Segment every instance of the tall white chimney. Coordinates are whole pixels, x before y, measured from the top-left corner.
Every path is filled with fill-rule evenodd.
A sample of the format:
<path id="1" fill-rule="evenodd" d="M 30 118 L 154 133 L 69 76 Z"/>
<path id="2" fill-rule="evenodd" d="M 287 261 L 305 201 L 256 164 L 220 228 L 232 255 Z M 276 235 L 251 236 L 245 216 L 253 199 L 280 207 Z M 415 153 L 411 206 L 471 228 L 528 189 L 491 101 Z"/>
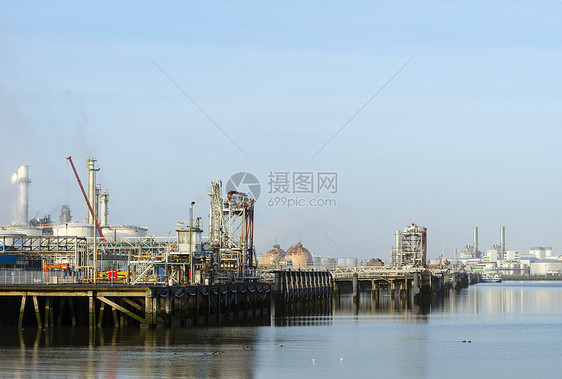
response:
<path id="1" fill-rule="evenodd" d="M 94 158 L 90 158 L 87 160 L 88 174 L 88 199 L 93 210 L 97 209 L 96 208 L 96 177 L 95 179 L 97 169 L 95 168 L 95 164 L 96 160 Z M 94 219 L 89 209 L 88 210 L 88 224 L 94 224 Z"/>
<path id="2" fill-rule="evenodd" d="M 474 227 L 473 230 L 473 257 L 476 258 L 478 257 L 478 227 Z"/>
<path id="3" fill-rule="evenodd" d="M 500 229 L 500 248 L 502 256 L 502 258 L 505 252 L 505 226 L 501 226 Z"/>
<path id="4" fill-rule="evenodd" d="M 15 224 L 23 225 L 27 225 L 28 221 L 28 194 L 29 184 L 32 182 L 29 178 L 29 165 L 23 165 L 18 168 L 18 172 L 13 174 L 11 180 L 13 184 L 18 184 L 18 198 L 15 215 L 13 222 Z"/>

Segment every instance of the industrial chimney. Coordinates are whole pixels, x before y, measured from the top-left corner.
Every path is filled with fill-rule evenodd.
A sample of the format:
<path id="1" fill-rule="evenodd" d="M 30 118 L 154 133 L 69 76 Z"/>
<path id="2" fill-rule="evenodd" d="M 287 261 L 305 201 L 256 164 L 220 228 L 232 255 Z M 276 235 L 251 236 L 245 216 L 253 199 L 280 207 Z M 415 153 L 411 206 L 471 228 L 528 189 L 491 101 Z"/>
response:
<path id="1" fill-rule="evenodd" d="M 474 227 L 473 230 L 473 258 L 478 258 L 478 253 L 479 255 L 478 248 L 478 227 Z"/>
<path id="2" fill-rule="evenodd" d="M 504 256 L 505 252 L 505 226 L 501 226 L 500 229 L 500 248 L 502 257 Z"/>
<path id="3" fill-rule="evenodd" d="M 18 199 L 16 208 L 15 217 L 13 223 L 19 225 L 28 225 L 28 189 L 31 182 L 29 178 L 29 165 L 23 165 L 18 168 L 17 173 L 14 173 L 11 178 L 12 184 L 18 184 Z"/>
<path id="4" fill-rule="evenodd" d="M 90 158 L 87 160 L 88 174 L 88 199 L 93 210 L 97 210 L 96 193 L 96 173 L 99 169 L 95 169 L 95 164 L 96 160 L 94 158 Z M 88 209 L 88 224 L 94 224 L 94 220 L 93 216 Z"/>

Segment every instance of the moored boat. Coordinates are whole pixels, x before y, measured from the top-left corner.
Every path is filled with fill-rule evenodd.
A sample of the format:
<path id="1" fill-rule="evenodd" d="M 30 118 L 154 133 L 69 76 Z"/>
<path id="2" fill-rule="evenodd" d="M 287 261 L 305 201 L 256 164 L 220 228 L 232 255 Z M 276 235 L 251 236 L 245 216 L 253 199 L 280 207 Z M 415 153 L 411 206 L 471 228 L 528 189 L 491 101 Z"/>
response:
<path id="1" fill-rule="evenodd" d="M 502 282 L 502 278 L 501 274 L 497 273 L 493 273 L 495 274 L 483 274 L 481 277 L 481 282 L 488 283 L 500 283 Z"/>

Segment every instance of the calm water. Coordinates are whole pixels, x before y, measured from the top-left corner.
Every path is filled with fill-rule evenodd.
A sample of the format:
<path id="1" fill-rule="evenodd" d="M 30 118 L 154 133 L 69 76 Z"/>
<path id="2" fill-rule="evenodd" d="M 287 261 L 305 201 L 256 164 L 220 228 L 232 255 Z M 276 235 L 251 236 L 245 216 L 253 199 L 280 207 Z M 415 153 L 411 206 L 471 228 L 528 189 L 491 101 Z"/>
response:
<path id="1" fill-rule="evenodd" d="M 21 336 L 15 329 L 1 329 L 0 370 L 2 377 L 260 377 L 311 377 L 334 378 L 369 377 L 471 377 L 560 377 L 562 368 L 562 282 L 506 282 L 501 284 L 478 284 L 448 297 L 428 310 L 395 305 L 394 309 L 373 309 L 367 296 L 357 314 L 347 306 L 349 299 L 343 298 L 332 316 L 291 318 L 282 323 L 288 326 L 271 326 L 141 330 L 104 330 L 91 335 L 88 330 L 59 329 L 47 334 L 28 327 Z"/>

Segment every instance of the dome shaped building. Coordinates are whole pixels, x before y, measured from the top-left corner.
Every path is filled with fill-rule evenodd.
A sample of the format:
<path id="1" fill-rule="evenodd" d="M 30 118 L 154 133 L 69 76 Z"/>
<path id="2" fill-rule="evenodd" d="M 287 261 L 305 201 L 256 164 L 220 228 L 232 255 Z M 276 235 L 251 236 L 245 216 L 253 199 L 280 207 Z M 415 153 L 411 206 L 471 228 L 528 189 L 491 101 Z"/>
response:
<path id="1" fill-rule="evenodd" d="M 285 259 L 287 262 L 287 264 L 291 264 L 293 266 L 305 266 L 312 265 L 313 261 L 311 253 L 307 249 L 302 246 L 302 242 L 300 241 L 289 249 L 287 251 L 285 255 Z"/>
<path id="2" fill-rule="evenodd" d="M 265 254 L 263 263 L 266 264 L 279 264 L 284 258 L 286 253 L 282 248 L 281 250 L 280 245 L 276 244 L 275 244 L 271 250 L 270 250 Z"/>

